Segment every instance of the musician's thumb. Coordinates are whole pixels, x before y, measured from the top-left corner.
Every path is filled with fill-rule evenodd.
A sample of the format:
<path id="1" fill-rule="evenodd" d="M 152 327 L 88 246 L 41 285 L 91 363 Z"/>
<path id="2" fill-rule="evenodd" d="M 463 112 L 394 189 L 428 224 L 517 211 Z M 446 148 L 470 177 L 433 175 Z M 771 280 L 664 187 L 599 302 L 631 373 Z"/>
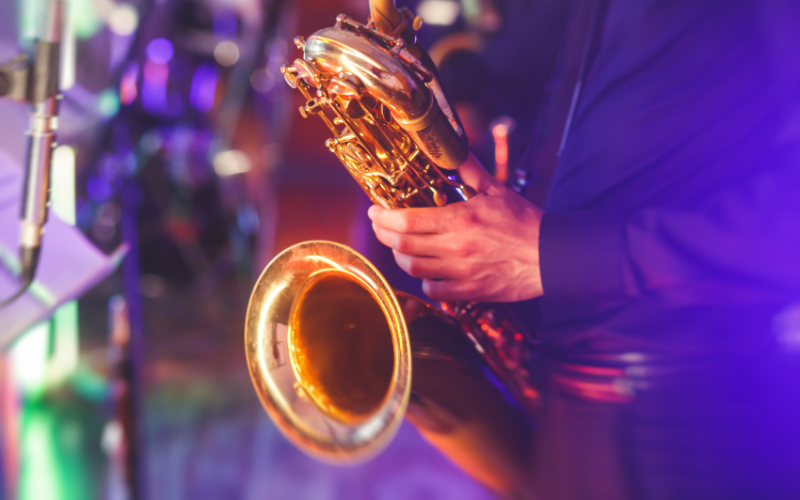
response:
<path id="1" fill-rule="evenodd" d="M 458 168 L 458 172 L 463 182 L 467 185 L 471 187 L 477 192 L 483 192 L 489 194 L 493 194 L 498 190 L 504 187 L 485 169 L 474 155 L 470 153 L 465 163 Z"/>

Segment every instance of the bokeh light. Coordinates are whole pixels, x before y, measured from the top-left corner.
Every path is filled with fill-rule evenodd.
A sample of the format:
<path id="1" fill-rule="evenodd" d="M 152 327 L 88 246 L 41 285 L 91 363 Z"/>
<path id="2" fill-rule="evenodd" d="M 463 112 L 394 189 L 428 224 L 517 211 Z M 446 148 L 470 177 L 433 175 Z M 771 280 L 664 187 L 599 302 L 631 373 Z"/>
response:
<path id="1" fill-rule="evenodd" d="M 108 17 L 108 22 L 110 30 L 114 33 L 120 36 L 129 36 L 135 32 L 139 23 L 139 15 L 137 10 L 132 5 L 123 3 L 115 5 Z"/>
<path id="2" fill-rule="evenodd" d="M 459 2 L 448 0 L 424 0 L 417 6 L 417 13 L 425 23 L 432 25 L 450 25 L 454 23 L 458 17 L 461 11 L 461 6 Z"/>
<path id="3" fill-rule="evenodd" d="M 167 64 L 172 59 L 174 52 L 173 46 L 171 42 L 164 38 L 155 38 L 148 44 L 147 51 L 148 58 L 153 62 L 159 64 Z"/>
<path id="4" fill-rule="evenodd" d="M 251 169 L 251 161 L 244 152 L 237 150 L 230 150 L 217 153 L 213 159 L 213 166 L 216 173 L 220 176 L 229 176 L 247 172 Z"/>
<path id="5" fill-rule="evenodd" d="M 226 67 L 232 66 L 238 62 L 240 56 L 239 49 L 236 43 L 229 40 L 218 43 L 214 51 L 214 56 L 216 60 L 221 66 Z"/>

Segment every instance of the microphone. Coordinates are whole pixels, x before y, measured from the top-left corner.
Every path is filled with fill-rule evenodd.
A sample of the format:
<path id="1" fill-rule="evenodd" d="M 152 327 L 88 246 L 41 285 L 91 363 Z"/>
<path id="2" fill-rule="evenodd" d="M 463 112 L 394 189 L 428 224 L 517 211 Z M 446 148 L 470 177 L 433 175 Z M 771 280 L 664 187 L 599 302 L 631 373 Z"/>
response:
<path id="1" fill-rule="evenodd" d="M 27 101 L 31 103 L 30 129 L 27 133 L 25 179 L 24 177 L 20 223 L 20 255 L 22 288 L 12 297 L 0 304 L 5 305 L 22 295 L 28 287 L 33 282 L 39 259 L 44 228 L 47 218 L 50 189 L 50 172 L 53 149 L 57 146 L 56 137 L 58 108 L 61 97 L 59 90 L 60 64 L 60 47 L 63 35 L 65 8 L 65 2 L 61 0 L 50 0 L 47 17 L 42 35 L 35 43 L 35 60 L 29 68 L 27 92 Z"/>

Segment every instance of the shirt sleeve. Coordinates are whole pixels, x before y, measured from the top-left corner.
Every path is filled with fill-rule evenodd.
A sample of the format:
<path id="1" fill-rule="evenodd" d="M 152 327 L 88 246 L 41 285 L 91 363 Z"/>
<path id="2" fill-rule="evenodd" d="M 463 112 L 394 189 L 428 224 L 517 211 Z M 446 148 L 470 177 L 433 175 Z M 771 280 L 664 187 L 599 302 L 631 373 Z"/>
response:
<path id="1" fill-rule="evenodd" d="M 761 173 L 749 181 L 720 190 L 691 205 L 645 207 L 626 213 L 603 210 L 581 210 L 546 213 L 542 223 L 539 245 L 544 295 L 557 300 L 629 300 L 648 293 L 668 294 L 675 299 L 696 305 L 722 301 L 727 302 L 796 299 L 800 294 L 800 164 Z"/>

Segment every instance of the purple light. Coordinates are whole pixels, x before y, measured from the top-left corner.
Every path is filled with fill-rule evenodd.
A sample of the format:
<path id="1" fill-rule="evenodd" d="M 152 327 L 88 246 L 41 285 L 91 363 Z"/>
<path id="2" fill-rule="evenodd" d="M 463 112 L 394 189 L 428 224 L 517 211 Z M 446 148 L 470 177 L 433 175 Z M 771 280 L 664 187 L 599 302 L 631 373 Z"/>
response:
<path id="1" fill-rule="evenodd" d="M 150 60 L 145 64 L 144 71 L 144 78 L 141 93 L 142 102 L 145 109 L 152 114 L 157 114 L 166 112 L 167 108 L 167 84 L 169 77 L 169 70 L 167 64 L 160 64 Z"/>
<path id="2" fill-rule="evenodd" d="M 168 40 L 163 38 L 157 38 L 149 42 L 147 49 L 147 54 L 149 59 L 154 62 L 160 64 L 167 64 L 172 59 L 174 52 L 172 43 Z"/>
<path id="3" fill-rule="evenodd" d="M 204 113 L 211 110 L 215 101 L 218 76 L 217 70 L 209 65 L 204 64 L 198 67 L 193 76 L 192 81 L 190 95 L 190 104 L 197 110 Z"/>

